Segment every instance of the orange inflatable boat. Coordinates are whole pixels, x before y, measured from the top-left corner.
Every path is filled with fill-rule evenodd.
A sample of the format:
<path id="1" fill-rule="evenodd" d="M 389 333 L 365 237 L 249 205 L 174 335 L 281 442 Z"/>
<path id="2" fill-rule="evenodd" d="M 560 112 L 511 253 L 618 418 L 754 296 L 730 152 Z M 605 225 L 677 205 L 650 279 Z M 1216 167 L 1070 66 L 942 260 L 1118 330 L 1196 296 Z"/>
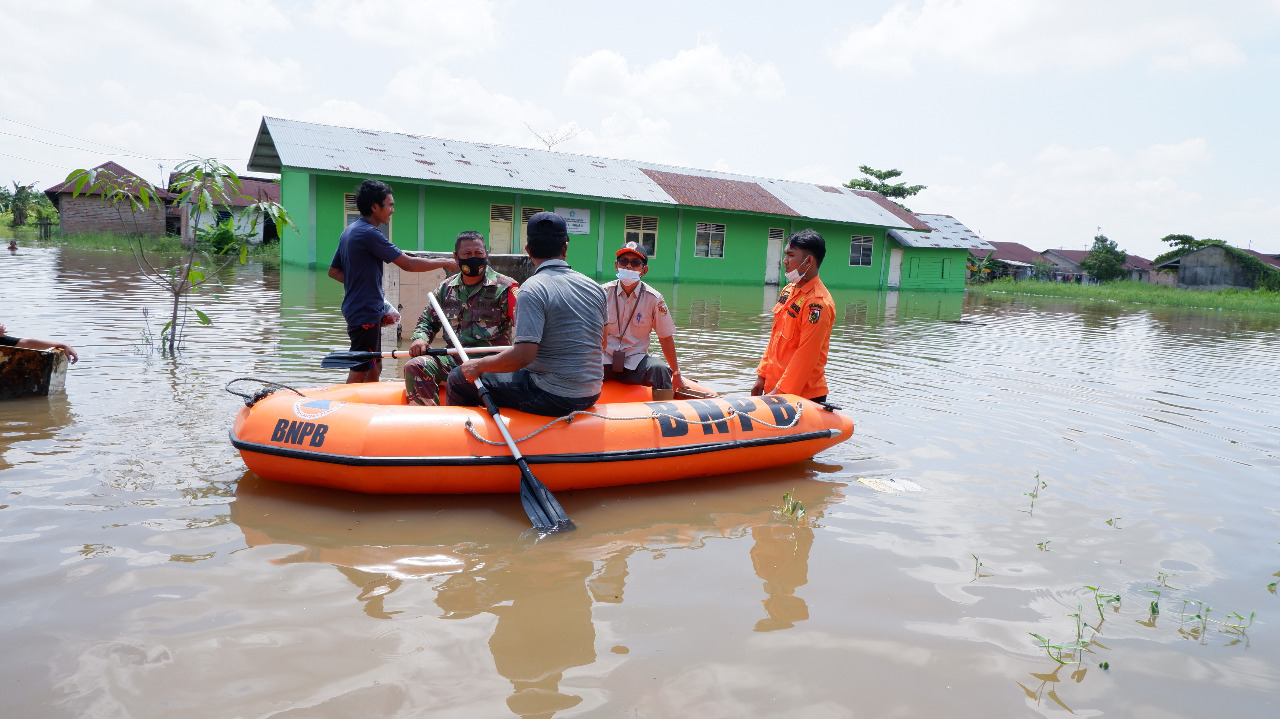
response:
<path id="1" fill-rule="evenodd" d="M 281 389 L 240 410 L 229 436 L 250 470 L 262 478 L 369 493 L 410 494 L 517 492 L 521 474 L 492 419 L 483 408 L 406 406 L 402 382 L 382 382 L 297 389 Z M 552 491 L 651 482 L 758 469 L 802 461 L 852 436 L 853 425 L 849 416 L 792 395 L 653 401 L 650 388 L 606 381 L 601 400 L 590 410 L 559 419 L 502 409 L 508 428 L 535 475 Z"/>

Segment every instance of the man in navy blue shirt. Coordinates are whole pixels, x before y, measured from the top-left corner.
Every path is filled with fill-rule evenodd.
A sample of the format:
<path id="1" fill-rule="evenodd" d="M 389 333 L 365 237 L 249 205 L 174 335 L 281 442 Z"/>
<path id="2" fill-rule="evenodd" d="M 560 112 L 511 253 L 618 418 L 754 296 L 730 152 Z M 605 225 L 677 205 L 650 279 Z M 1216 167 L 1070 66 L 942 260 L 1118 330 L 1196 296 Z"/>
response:
<path id="1" fill-rule="evenodd" d="M 383 263 L 393 263 L 405 271 L 422 272 L 438 269 L 457 271 L 457 263 L 452 258 L 432 259 L 409 256 L 390 242 L 377 227 L 389 221 L 394 211 L 394 198 L 388 184 L 375 180 L 364 180 L 357 191 L 356 204 L 361 216 L 342 232 L 328 275 L 344 284 L 342 311 L 353 351 L 381 352 L 381 326 L 394 323 L 396 318 L 383 296 Z M 349 372 L 347 383 L 378 382 L 382 363 L 376 359 L 357 366 Z"/>

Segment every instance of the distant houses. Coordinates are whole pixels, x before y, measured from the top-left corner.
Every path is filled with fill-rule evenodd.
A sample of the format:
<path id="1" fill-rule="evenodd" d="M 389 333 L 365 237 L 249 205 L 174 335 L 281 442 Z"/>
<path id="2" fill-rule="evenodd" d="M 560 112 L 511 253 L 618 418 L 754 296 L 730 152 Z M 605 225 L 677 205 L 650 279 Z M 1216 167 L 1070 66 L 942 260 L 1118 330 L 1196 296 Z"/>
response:
<path id="1" fill-rule="evenodd" d="M 149 207 L 132 211 L 127 207 L 118 209 L 103 202 L 101 183 L 85 187 L 73 198 L 74 182 L 63 182 L 46 189 L 45 193 L 59 213 L 62 234 L 71 235 L 101 233 L 128 234 L 156 237 L 166 235 L 166 204 L 174 197 L 163 190 L 158 194 L 162 202 L 151 203 Z M 97 171 L 111 173 L 115 180 L 131 184 L 134 190 L 142 184 L 139 176 L 115 162 L 108 161 L 92 169 Z"/>
<path id="2" fill-rule="evenodd" d="M 1045 261 L 1041 254 L 1024 245 L 1014 242 L 997 242 L 993 241 L 988 243 L 995 249 L 991 250 L 980 250 L 973 253 L 976 259 L 981 260 L 990 257 L 995 266 L 993 274 L 997 277 L 1011 277 L 1015 279 L 1027 279 L 1031 277 L 1036 263 Z"/>
<path id="3" fill-rule="evenodd" d="M 197 228 L 192 227 L 187 208 L 175 204 L 177 195 L 164 188 L 156 188 L 155 197 L 160 201 L 150 203 L 147 208 L 114 207 L 103 202 L 101 183 L 84 187 L 80 193 L 74 193 L 74 182 L 62 182 L 44 191 L 58 211 L 62 235 L 100 233 L 126 234 L 157 237 L 169 234 L 191 240 Z M 199 217 L 199 228 L 208 229 L 227 219 L 232 219 L 238 234 L 253 233 L 256 242 L 275 239 L 275 227 L 268 223 L 252 227 L 251 218 L 243 212 L 246 207 L 260 201 L 280 202 L 280 185 L 276 180 L 241 176 L 241 197 L 232 197 L 231 206 L 214 205 L 213 211 Z M 143 182 L 137 174 L 111 160 L 92 168 L 98 172 L 110 173 L 114 180 L 121 181 L 137 197 L 137 189 Z M 169 180 L 172 184 L 174 177 L 172 173 Z"/>
<path id="4" fill-rule="evenodd" d="M 1280 254 L 1266 254 L 1248 249 L 1237 248 L 1222 244 L 1212 244 L 1161 262 L 1155 267 L 1176 271 L 1177 288 L 1212 290 L 1235 288 L 1253 289 L 1260 287 L 1274 288 L 1280 286 Z"/>
<path id="5" fill-rule="evenodd" d="M 1090 280 L 1088 273 L 1083 270 L 1080 264 L 1090 252 L 1086 250 L 1049 249 L 1041 253 L 1044 260 L 1052 264 L 1055 278 L 1067 281 L 1086 282 Z M 1153 266 L 1150 260 L 1133 254 L 1126 254 L 1126 260 L 1123 267 L 1128 273 L 1127 279 L 1135 281 L 1154 282 L 1152 275 Z"/>

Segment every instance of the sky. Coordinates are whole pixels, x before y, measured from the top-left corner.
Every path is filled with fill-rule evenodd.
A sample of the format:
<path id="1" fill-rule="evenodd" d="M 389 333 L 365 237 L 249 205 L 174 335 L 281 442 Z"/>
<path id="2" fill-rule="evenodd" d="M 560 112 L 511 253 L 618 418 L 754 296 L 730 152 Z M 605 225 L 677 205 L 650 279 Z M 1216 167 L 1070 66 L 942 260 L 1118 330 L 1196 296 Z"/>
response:
<path id="1" fill-rule="evenodd" d="M 242 172 L 263 115 L 352 127 L 541 148 L 535 133 L 578 132 L 555 150 L 829 184 L 857 178 L 859 165 L 902 170 L 904 181 L 928 187 L 905 203 L 914 211 L 952 215 L 988 240 L 1018 242 L 1035 249 L 1087 249 L 1099 230 L 1126 251 L 1151 258 L 1168 248 L 1159 239 L 1175 232 L 1280 254 L 1280 0 L 885 0 L 602 3 L 516 0 L 117 0 L 0 0 L 6 70 L 0 83 L 0 181 L 52 186 L 72 170 L 112 159 L 154 182 L 189 157 L 216 157 Z"/>

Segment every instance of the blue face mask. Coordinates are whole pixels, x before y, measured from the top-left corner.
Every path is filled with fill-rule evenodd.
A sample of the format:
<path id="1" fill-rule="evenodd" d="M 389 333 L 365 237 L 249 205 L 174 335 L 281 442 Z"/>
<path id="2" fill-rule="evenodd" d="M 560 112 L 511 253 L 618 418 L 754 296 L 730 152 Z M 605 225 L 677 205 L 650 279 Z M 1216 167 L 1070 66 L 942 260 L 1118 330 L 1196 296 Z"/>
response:
<path id="1" fill-rule="evenodd" d="M 617 278 L 624 283 L 631 284 L 640 281 L 640 272 L 636 270 L 627 268 L 628 269 L 617 269 Z"/>

